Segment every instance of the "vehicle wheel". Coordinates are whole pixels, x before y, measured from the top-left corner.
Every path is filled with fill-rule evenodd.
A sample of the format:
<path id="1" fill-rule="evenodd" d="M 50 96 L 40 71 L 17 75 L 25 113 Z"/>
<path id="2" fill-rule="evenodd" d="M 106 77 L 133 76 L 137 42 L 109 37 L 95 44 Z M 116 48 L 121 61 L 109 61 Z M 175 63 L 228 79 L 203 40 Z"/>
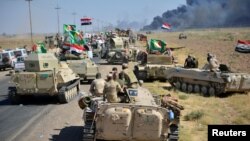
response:
<path id="1" fill-rule="evenodd" d="M 187 88 L 187 92 L 190 93 L 193 91 L 193 85 L 191 84 L 189 84 Z"/>
<path id="2" fill-rule="evenodd" d="M 122 53 L 120 52 L 116 52 L 114 56 L 115 56 L 116 59 L 121 59 L 122 57 Z"/>
<path id="3" fill-rule="evenodd" d="M 181 88 L 181 84 L 178 80 L 175 85 L 176 88 L 179 89 Z"/>
<path id="4" fill-rule="evenodd" d="M 201 88 L 201 92 L 205 97 L 207 94 L 207 87 L 206 86 L 202 86 Z"/>
<path id="5" fill-rule="evenodd" d="M 209 96 L 215 96 L 215 89 L 212 87 L 210 87 L 208 92 L 209 94 Z"/>
<path id="6" fill-rule="evenodd" d="M 21 96 L 17 95 L 16 91 L 12 90 L 10 90 L 8 96 L 11 103 L 12 104 L 19 104 L 20 101 L 20 97 Z"/>
<path id="7" fill-rule="evenodd" d="M 194 92 L 196 93 L 200 93 L 200 89 L 199 85 L 195 85 L 194 88 Z"/>
<path id="8" fill-rule="evenodd" d="M 185 92 L 187 91 L 187 84 L 186 83 L 182 83 L 181 88 L 182 91 Z"/>

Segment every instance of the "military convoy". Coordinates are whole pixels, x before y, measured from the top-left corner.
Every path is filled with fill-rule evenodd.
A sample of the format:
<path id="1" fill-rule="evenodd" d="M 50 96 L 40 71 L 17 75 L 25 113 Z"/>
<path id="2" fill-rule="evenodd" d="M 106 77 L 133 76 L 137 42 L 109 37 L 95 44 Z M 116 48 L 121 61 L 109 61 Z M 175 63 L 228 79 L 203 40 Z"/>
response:
<path id="1" fill-rule="evenodd" d="M 26 71 L 12 74 L 11 79 L 14 85 L 8 88 L 9 92 L 9 97 L 10 101 L 14 104 L 19 103 L 23 96 L 33 96 L 44 95 L 57 96 L 60 103 L 67 103 L 78 94 L 79 88 L 80 78 L 68 67 L 67 63 L 63 62 L 58 62 L 58 60 L 53 54 L 49 53 L 43 53 L 39 54 L 35 53 L 31 53 L 24 61 Z"/>
<path id="2" fill-rule="evenodd" d="M 221 70 L 217 72 L 213 72 L 209 70 L 203 69 L 196 69 L 198 68 L 189 69 L 178 67 L 169 69 L 166 71 L 167 75 L 166 75 L 168 80 L 172 86 L 185 92 L 192 93 L 190 92 L 201 93 L 205 96 L 218 96 L 226 92 L 245 92 L 250 91 L 250 74 L 244 73 L 237 73 L 231 72 L 229 68 L 225 65 L 221 64 L 219 68 Z"/>
<path id="3" fill-rule="evenodd" d="M 81 109 L 83 109 L 84 114 L 83 141 L 108 140 L 124 140 L 133 141 L 137 140 L 150 141 L 178 141 L 178 128 L 180 112 L 183 108 L 176 102 L 168 102 L 167 100 L 163 100 L 158 96 L 154 96 L 146 89 L 140 86 L 135 82 L 124 90 L 123 97 L 124 98 L 123 103 L 109 103 L 102 98 L 104 97 L 97 97 L 85 96 L 79 100 L 79 105 Z M 171 106 L 167 105 L 171 103 Z"/>

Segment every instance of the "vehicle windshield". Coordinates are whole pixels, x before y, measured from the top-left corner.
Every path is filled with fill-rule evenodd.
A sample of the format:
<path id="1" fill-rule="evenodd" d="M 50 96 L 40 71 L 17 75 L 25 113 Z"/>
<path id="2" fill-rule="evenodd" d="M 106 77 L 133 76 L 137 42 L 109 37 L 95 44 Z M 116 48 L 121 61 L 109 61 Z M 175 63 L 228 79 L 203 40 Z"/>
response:
<path id="1" fill-rule="evenodd" d="M 2 59 L 3 58 L 9 57 L 8 53 L 3 53 L 2 55 Z"/>
<path id="2" fill-rule="evenodd" d="M 22 54 L 21 50 L 16 50 L 18 51 L 14 51 L 15 56 L 22 56 Z"/>

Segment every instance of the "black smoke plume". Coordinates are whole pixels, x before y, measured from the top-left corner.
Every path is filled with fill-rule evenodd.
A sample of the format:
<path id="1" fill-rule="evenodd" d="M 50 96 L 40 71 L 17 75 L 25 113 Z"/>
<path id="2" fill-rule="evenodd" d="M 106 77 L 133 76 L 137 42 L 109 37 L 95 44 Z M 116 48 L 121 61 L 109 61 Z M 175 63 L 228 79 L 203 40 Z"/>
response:
<path id="1" fill-rule="evenodd" d="M 164 22 L 171 24 L 173 28 L 188 28 L 223 27 L 231 27 L 250 26 L 250 0 L 186 0 L 186 5 L 183 5 L 173 10 L 169 10 L 163 13 L 162 16 L 155 16 L 151 24 L 143 27 L 143 30 L 154 30 L 160 28 Z"/>

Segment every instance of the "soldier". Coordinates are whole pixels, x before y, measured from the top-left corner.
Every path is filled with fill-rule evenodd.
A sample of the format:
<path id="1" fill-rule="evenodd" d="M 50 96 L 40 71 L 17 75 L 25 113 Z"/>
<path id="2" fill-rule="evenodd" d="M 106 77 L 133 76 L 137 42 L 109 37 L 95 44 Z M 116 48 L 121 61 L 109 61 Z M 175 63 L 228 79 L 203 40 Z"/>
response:
<path id="1" fill-rule="evenodd" d="M 185 61 L 184 66 L 186 68 L 195 68 L 196 64 L 195 66 L 195 61 L 194 57 L 193 57 L 190 55 L 189 54 Z"/>
<path id="2" fill-rule="evenodd" d="M 118 71 L 117 67 L 113 67 L 112 70 L 113 73 L 117 73 Z"/>
<path id="3" fill-rule="evenodd" d="M 210 53 L 207 54 L 207 60 L 209 64 L 210 59 L 214 56 Z"/>
<path id="4" fill-rule="evenodd" d="M 113 78 L 112 74 L 109 73 L 107 77 L 107 83 L 105 84 L 103 93 L 104 95 L 104 101 L 107 97 L 107 101 L 111 103 L 116 103 L 121 101 L 121 99 L 119 98 L 117 94 L 119 93 L 117 92 L 122 92 L 121 86 L 120 86 L 118 82 L 114 81 Z"/>
<path id="5" fill-rule="evenodd" d="M 215 72 L 219 70 L 219 65 L 218 61 L 215 56 L 212 56 L 209 60 L 208 58 L 209 62 L 209 65 L 210 71 Z"/>
<path id="6" fill-rule="evenodd" d="M 89 90 L 93 96 L 98 96 L 98 97 L 103 95 L 103 92 L 106 81 L 103 79 L 102 80 L 101 73 L 97 73 L 96 75 L 96 79 L 93 81 L 92 82 L 90 88 L 90 90 Z"/>
<path id="7" fill-rule="evenodd" d="M 124 85 L 128 85 L 130 82 L 130 81 L 126 74 L 128 73 L 128 64 L 124 63 L 122 65 L 122 71 L 118 74 L 121 79 L 122 77 L 122 79 L 124 83 Z"/>

